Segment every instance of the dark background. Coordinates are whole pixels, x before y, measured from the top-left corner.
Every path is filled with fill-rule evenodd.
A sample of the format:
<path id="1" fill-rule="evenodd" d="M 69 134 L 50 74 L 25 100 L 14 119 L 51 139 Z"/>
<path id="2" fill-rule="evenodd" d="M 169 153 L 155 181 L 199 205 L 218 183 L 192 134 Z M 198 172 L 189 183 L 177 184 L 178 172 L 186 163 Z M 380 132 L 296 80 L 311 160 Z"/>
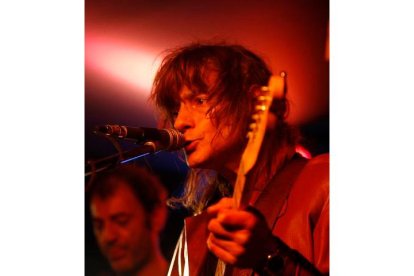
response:
<path id="1" fill-rule="evenodd" d="M 118 124 L 153 127 L 157 126 L 154 110 L 147 100 L 150 91 L 152 79 L 159 64 L 162 53 L 165 49 L 172 48 L 195 41 L 224 41 L 242 44 L 262 56 L 276 73 L 284 69 L 288 74 L 288 96 L 291 102 L 290 114 L 288 121 L 301 129 L 304 139 L 303 144 L 314 154 L 329 151 L 329 0 L 315 1 L 269 1 L 235 1 L 192 1 L 188 0 L 166 1 L 119 0 L 115 1 L 85 0 L 85 160 L 96 159 L 115 152 L 114 148 L 109 141 L 93 134 L 92 130 L 95 125 L 110 124 Z M 151 169 L 159 176 L 171 193 L 179 187 L 186 169 L 177 159 L 173 153 L 161 153 L 138 161 L 143 165 Z M 85 208 L 85 263 L 86 275 L 96 275 L 98 270 L 106 265 L 98 251 L 91 230 L 87 205 Z M 172 244 L 171 237 L 176 236 L 176 230 L 165 234 L 164 252 L 168 255 Z M 176 220 L 169 220 L 172 229 L 177 229 L 179 224 Z"/>

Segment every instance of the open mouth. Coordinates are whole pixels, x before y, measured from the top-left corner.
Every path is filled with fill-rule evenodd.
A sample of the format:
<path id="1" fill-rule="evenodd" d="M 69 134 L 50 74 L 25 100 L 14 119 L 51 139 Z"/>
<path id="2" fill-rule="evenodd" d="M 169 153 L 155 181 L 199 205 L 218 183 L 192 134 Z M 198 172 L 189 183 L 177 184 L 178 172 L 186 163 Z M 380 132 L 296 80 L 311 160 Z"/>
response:
<path id="1" fill-rule="evenodd" d="M 189 154 L 195 151 L 195 150 L 197 146 L 198 142 L 197 140 L 192 140 L 194 141 L 189 141 L 186 143 L 185 150 L 187 154 Z"/>

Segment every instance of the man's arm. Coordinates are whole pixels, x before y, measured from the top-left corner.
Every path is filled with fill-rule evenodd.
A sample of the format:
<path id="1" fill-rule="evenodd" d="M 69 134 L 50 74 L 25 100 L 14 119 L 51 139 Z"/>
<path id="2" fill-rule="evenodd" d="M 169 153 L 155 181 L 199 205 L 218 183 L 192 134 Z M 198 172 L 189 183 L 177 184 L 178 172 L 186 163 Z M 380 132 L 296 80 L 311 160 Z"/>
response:
<path id="1" fill-rule="evenodd" d="M 254 209 L 238 210 L 232 208 L 232 199 L 228 198 L 224 198 L 216 204 L 208 208 L 208 213 L 213 216 L 208 225 L 208 229 L 210 233 L 207 243 L 209 250 L 227 264 L 242 268 L 251 268 L 260 275 L 322 275 L 315 267 L 315 266 L 297 251 L 290 248 L 281 240 L 277 237 L 273 236 L 262 215 Z"/>

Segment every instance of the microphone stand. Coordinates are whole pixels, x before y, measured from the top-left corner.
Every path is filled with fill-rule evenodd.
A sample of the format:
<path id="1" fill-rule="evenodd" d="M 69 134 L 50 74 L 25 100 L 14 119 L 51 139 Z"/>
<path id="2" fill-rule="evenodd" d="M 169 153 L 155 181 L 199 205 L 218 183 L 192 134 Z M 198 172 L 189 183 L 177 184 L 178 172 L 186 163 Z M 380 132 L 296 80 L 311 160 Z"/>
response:
<path id="1" fill-rule="evenodd" d="M 161 150 L 156 150 L 156 145 L 152 142 L 148 142 L 144 144 L 137 147 L 127 151 L 117 153 L 109 156 L 94 160 L 88 160 L 86 164 L 85 177 L 92 176 L 95 174 L 117 166 L 118 165 L 127 163 L 145 156 L 150 154 L 159 152 Z"/>
<path id="2" fill-rule="evenodd" d="M 184 147 L 184 137 L 177 131 L 172 129 L 160 130 L 146 128 L 160 135 L 154 135 L 154 140 L 147 141 L 130 150 L 124 151 L 121 146 L 113 135 L 113 133 L 108 133 L 98 130 L 94 131 L 95 134 L 100 135 L 112 142 L 118 153 L 95 160 L 88 160 L 86 164 L 85 173 L 86 178 L 90 177 L 85 189 L 87 189 L 93 181 L 97 173 L 101 172 L 132 161 L 147 155 L 157 153 L 162 150 L 177 150 Z M 104 128 L 105 132 L 108 127 L 120 127 L 117 125 L 109 125 Z M 127 138 L 118 134 L 116 138 Z M 144 137 L 137 137 L 139 138 L 137 142 L 141 142 L 140 139 Z M 161 130 L 164 136 L 162 138 L 160 132 Z M 131 139 L 136 141 L 138 139 Z"/>

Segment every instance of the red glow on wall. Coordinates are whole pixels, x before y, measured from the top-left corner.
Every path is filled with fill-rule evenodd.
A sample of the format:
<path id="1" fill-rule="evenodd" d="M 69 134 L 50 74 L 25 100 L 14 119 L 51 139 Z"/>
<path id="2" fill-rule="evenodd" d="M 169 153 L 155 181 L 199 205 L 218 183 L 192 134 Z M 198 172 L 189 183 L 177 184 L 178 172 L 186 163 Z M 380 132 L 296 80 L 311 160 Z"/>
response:
<path id="1" fill-rule="evenodd" d="M 328 28 L 329 20 L 329 6 L 327 0 L 317 1 L 276 1 L 272 0 L 256 1 L 192 1 L 188 0 L 178 1 L 138 1 L 134 0 L 114 1 L 89 1 L 85 2 L 86 27 L 85 46 L 86 69 L 88 88 L 87 94 L 103 97 L 103 93 L 122 95 L 127 93 L 125 101 L 133 102 L 132 96 L 142 97 L 141 104 L 148 97 L 154 74 L 158 66 L 164 50 L 197 41 L 222 40 L 243 45 L 263 56 L 275 73 L 283 70 L 288 73 L 288 97 L 291 102 L 288 121 L 294 124 L 303 124 L 329 112 L 329 62 L 326 58 L 329 48 Z M 153 113 L 141 115 L 151 117 Z"/>
<path id="2" fill-rule="evenodd" d="M 148 93 L 144 96 L 148 96 L 156 70 L 160 64 L 156 59 L 156 54 L 138 45 L 131 45 L 124 41 L 117 40 L 109 37 L 101 37 L 90 35 L 86 37 L 85 60 L 86 70 L 92 70 L 96 73 L 102 75 L 102 82 L 106 77 L 120 81 L 137 89 L 137 91 L 143 91 Z"/>

